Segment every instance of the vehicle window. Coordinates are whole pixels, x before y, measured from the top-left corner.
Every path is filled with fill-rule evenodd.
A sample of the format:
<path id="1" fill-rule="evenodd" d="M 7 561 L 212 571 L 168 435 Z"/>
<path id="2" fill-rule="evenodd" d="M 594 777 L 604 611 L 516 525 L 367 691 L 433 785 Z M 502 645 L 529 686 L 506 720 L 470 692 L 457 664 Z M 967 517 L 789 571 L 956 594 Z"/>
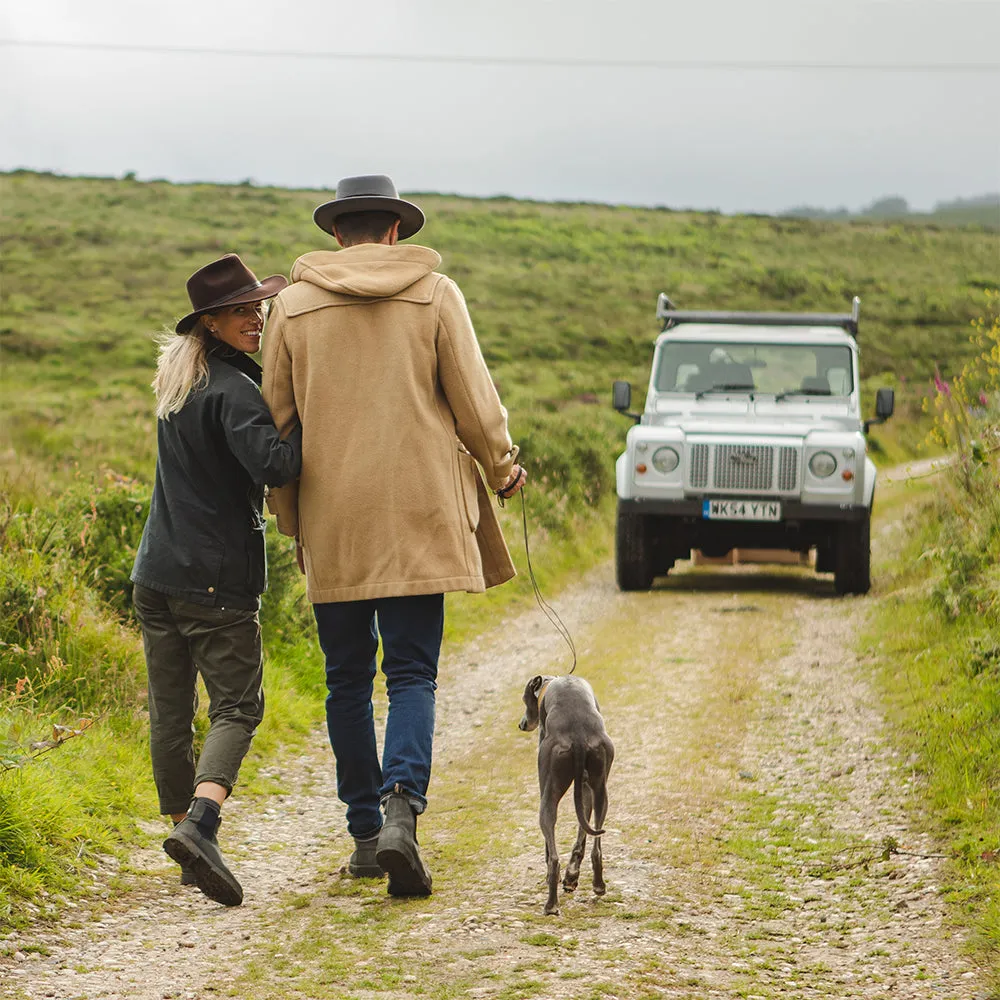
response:
<path id="1" fill-rule="evenodd" d="M 735 343 L 668 341 L 661 347 L 655 383 L 656 390 L 666 392 L 699 392 L 724 387 L 730 390 L 746 389 L 769 394 L 846 396 L 853 390 L 851 349 L 843 346 L 793 344 Z"/>

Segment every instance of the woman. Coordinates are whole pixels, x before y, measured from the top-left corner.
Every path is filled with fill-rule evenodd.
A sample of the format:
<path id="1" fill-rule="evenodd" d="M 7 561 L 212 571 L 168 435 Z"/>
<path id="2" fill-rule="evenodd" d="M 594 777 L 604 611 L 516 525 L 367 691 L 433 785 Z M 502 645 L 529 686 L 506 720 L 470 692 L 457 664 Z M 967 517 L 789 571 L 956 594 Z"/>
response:
<path id="1" fill-rule="evenodd" d="M 258 615 L 260 595 L 266 584 L 263 507 L 264 487 L 285 484 L 300 474 L 301 428 L 281 440 L 260 394 L 261 368 L 248 356 L 260 350 L 264 303 L 288 284 L 277 274 L 260 282 L 235 254 L 228 254 L 195 272 L 186 284 L 193 309 L 162 343 L 153 387 L 157 398 L 157 465 L 151 506 L 132 572 L 135 611 L 142 628 L 148 676 L 151 759 L 161 810 L 177 824 L 162 846 L 182 867 L 182 883 L 196 882 L 203 893 L 226 906 L 242 903 L 242 888 L 225 863 L 215 838 L 222 805 L 234 786 L 240 766 L 263 714 L 262 653 Z M 196 680 L 200 672 L 208 694 L 210 727 L 195 767 L 192 724 L 197 705 Z"/>

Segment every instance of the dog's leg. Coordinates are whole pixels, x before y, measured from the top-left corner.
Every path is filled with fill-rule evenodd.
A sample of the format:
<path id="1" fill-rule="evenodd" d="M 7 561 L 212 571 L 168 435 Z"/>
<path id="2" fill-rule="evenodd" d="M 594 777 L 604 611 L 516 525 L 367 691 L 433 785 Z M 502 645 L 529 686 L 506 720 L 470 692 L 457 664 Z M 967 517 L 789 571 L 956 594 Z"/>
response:
<path id="1" fill-rule="evenodd" d="M 603 862 L 601 842 L 601 836 L 594 837 L 591 853 L 591 861 L 593 873 L 593 887 L 595 894 L 599 896 L 604 895 L 606 891 L 606 887 L 603 876 Z"/>
<path id="2" fill-rule="evenodd" d="M 585 853 L 587 833 L 582 826 L 578 825 L 578 834 L 572 850 L 563 881 L 563 889 L 567 892 L 572 892 L 577 888 L 582 861 Z M 585 782 L 582 791 L 583 807 L 585 816 L 589 823 L 593 809 L 593 795 L 589 782 Z M 600 829 L 599 824 L 595 829 Z"/>
<path id="3" fill-rule="evenodd" d="M 572 781 L 572 772 L 563 759 L 554 754 L 539 753 L 539 773 L 541 798 L 539 820 L 545 843 L 545 852 L 548 895 L 544 910 L 545 915 L 559 915 L 558 896 L 560 865 L 555 832 L 558 804 Z"/>
<path id="4" fill-rule="evenodd" d="M 555 835 L 556 811 L 556 802 L 543 794 L 542 804 L 540 810 L 540 824 L 543 834 L 545 845 L 545 854 L 548 894 L 544 910 L 545 915 L 559 915 L 558 890 L 560 866 Z"/>

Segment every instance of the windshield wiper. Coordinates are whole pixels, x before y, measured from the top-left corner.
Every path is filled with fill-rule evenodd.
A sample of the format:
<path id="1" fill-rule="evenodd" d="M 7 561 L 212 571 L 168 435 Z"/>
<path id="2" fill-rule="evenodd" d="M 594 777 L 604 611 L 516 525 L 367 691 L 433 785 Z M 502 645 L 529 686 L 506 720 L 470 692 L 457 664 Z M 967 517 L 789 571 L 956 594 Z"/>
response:
<path id="1" fill-rule="evenodd" d="M 694 397 L 696 400 L 701 398 L 706 394 L 714 392 L 737 391 L 754 392 L 755 388 L 753 385 L 730 383 L 718 384 L 708 388 L 696 392 Z"/>
<path id="2" fill-rule="evenodd" d="M 833 394 L 829 389 L 788 389 L 775 394 L 774 401 L 779 402 L 791 396 L 801 395 L 804 396 L 832 396 Z"/>

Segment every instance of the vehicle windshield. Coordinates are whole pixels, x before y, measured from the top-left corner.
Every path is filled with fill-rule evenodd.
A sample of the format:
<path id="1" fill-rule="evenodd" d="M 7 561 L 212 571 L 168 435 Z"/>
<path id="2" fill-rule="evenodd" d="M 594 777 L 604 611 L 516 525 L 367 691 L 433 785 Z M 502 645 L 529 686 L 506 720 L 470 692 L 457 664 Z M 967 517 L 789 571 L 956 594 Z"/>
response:
<path id="1" fill-rule="evenodd" d="M 852 353 L 848 346 L 775 343 L 740 343 L 668 341 L 661 345 L 655 384 L 657 391 L 695 393 L 701 395 L 713 392 L 752 392 L 775 395 L 778 400 L 798 395 L 845 397 L 853 391 Z"/>

